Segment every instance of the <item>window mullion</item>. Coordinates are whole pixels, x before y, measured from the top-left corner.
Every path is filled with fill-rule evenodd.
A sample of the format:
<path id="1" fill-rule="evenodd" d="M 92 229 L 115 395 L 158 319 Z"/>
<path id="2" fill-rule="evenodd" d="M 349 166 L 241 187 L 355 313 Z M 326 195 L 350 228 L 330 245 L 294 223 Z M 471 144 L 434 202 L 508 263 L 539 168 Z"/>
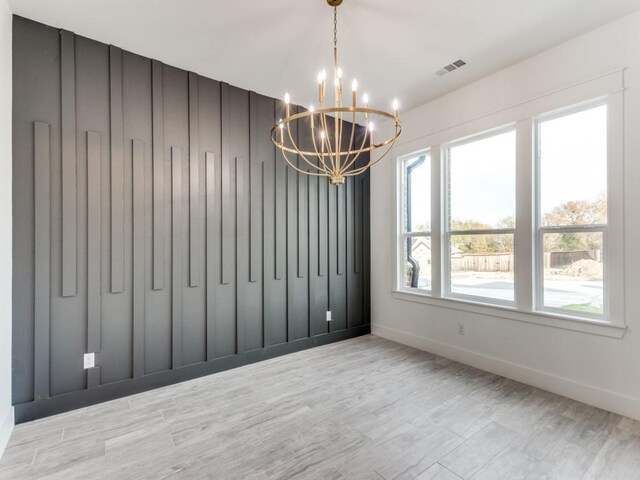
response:
<path id="1" fill-rule="evenodd" d="M 442 160 L 441 145 L 436 145 L 431 150 L 431 288 L 432 296 L 437 298 L 442 296 L 442 279 L 443 271 L 442 267 L 443 263 L 442 252 L 442 229 L 443 231 L 442 219 L 445 217 L 442 210 L 443 206 L 441 189 L 442 181 Z"/>
<path id="2" fill-rule="evenodd" d="M 580 224 L 576 225 L 563 225 L 543 226 L 538 229 L 543 233 L 574 233 L 603 232 L 607 229 L 607 225 L 599 224 Z"/>
<path id="3" fill-rule="evenodd" d="M 517 123 L 516 128 L 516 229 L 514 237 L 514 260 L 515 266 L 514 270 L 515 296 L 516 305 L 519 310 L 529 312 L 533 310 L 534 246 L 534 211 L 533 204 L 534 194 L 532 175 L 534 171 L 533 164 L 533 122 L 530 118 Z"/>
<path id="4" fill-rule="evenodd" d="M 481 229 L 459 230 L 451 230 L 447 231 L 452 235 L 485 235 L 508 234 L 515 234 L 515 229 L 506 229 L 496 228 L 494 229 Z"/>

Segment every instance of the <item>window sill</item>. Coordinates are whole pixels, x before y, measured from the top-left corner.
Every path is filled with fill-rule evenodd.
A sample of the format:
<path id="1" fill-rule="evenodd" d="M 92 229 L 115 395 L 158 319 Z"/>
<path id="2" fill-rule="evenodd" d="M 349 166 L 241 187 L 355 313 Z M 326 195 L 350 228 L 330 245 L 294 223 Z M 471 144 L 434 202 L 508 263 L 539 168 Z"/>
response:
<path id="1" fill-rule="evenodd" d="M 451 298 L 434 298 L 423 293 L 395 290 L 391 292 L 394 299 L 424 304 L 438 307 L 479 314 L 551 327 L 620 339 L 624 336 L 627 326 L 602 321 L 587 319 L 580 319 L 559 314 L 540 312 L 523 312 L 511 307 L 499 305 L 489 305 L 473 301 Z"/>

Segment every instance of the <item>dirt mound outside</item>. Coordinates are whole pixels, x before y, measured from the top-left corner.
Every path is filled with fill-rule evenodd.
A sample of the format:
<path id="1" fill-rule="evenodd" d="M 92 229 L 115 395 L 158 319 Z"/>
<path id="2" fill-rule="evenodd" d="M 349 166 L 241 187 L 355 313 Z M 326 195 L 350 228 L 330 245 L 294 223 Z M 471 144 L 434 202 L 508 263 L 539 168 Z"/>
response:
<path id="1" fill-rule="evenodd" d="M 588 259 L 583 259 L 577 261 L 563 269 L 557 271 L 556 275 L 577 277 L 595 280 L 603 278 L 603 263 Z"/>

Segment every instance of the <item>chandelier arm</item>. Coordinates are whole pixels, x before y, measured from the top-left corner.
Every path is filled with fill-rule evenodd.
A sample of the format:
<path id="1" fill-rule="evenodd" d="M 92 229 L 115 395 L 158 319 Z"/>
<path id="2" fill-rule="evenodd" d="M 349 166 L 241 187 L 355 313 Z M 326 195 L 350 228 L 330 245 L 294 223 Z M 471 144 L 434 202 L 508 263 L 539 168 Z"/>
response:
<path id="1" fill-rule="evenodd" d="M 312 127 L 311 132 L 312 141 L 316 156 L 322 164 L 324 169 L 324 172 L 328 174 L 331 173 L 328 169 L 326 164 L 324 161 L 324 157 L 318 150 L 317 144 L 314 132 L 314 130 Z"/>
<path id="2" fill-rule="evenodd" d="M 319 171 L 323 170 L 318 166 L 314 164 L 306 158 L 306 157 L 300 150 L 296 142 L 294 142 L 290 128 L 290 122 L 287 122 L 287 133 L 293 149 L 297 151 L 296 155 L 303 158 L 303 160 L 307 163 L 313 168 Z"/>
<path id="3" fill-rule="evenodd" d="M 373 162 L 369 162 L 366 166 L 361 167 L 345 174 L 347 176 L 353 176 L 361 173 L 365 171 L 383 159 L 391 150 L 395 144 L 395 140 L 390 143 L 384 153 L 375 160 Z"/>
<path id="4" fill-rule="evenodd" d="M 302 174 L 315 176 L 324 177 L 326 176 L 326 174 L 307 171 L 303 170 L 299 168 L 293 163 L 290 160 L 284 151 L 283 152 L 283 157 L 288 165 L 295 170 Z"/>
<path id="5" fill-rule="evenodd" d="M 351 132 L 347 154 L 345 160 L 345 166 L 342 171 L 346 171 L 355 159 L 350 161 L 349 158 L 352 155 L 352 151 L 355 134 L 356 127 L 355 120 L 356 114 L 357 113 L 353 112 L 352 117 L 352 125 Z M 357 159 L 357 154 L 356 157 Z"/>
<path id="6" fill-rule="evenodd" d="M 344 113 L 340 112 L 338 114 L 340 119 L 339 132 L 339 137 L 340 138 L 336 139 L 336 143 L 340 146 L 337 148 L 340 154 L 338 157 L 339 170 L 342 170 L 340 166 L 341 162 L 342 144 L 343 133 L 344 121 L 343 114 Z"/>
<path id="7" fill-rule="evenodd" d="M 335 165 L 333 159 L 333 150 L 330 143 L 329 138 L 326 119 L 326 113 L 321 113 L 322 123 L 322 128 L 325 133 L 325 137 L 322 141 L 326 146 L 328 155 L 331 162 L 331 171 L 335 170 Z"/>
<path id="8" fill-rule="evenodd" d="M 273 128 L 271 139 L 273 144 L 286 156 L 286 152 L 302 156 L 307 162 L 310 166 L 319 171 L 323 171 L 326 174 L 331 174 L 331 171 L 328 170 L 321 156 L 319 156 L 325 168 L 321 168 L 318 166 L 307 160 L 305 154 L 314 154 L 311 152 L 304 152 L 287 147 L 282 143 L 278 141 L 273 139 L 273 132 L 276 127 Z"/>
<path id="9" fill-rule="evenodd" d="M 301 151 L 297 155 L 303 159 L 309 166 L 319 171 L 327 173 L 326 169 L 322 168 L 318 165 L 316 165 L 308 159 L 307 158 Z"/>
<path id="10" fill-rule="evenodd" d="M 365 143 L 366 145 L 367 137 L 370 136 L 370 131 L 367 129 L 365 129 L 365 134 L 364 134 L 362 143 L 359 150 L 355 152 L 355 156 L 345 168 L 344 171 L 346 171 L 356 162 L 359 157 L 365 150 L 363 150 Z M 373 150 L 369 150 L 370 153 Z"/>

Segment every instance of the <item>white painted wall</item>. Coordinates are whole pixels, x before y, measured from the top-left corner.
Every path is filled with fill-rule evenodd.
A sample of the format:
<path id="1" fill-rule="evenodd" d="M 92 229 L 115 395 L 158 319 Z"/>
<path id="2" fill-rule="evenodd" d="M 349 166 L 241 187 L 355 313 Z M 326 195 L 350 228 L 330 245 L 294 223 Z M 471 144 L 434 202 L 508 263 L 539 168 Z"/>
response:
<path id="1" fill-rule="evenodd" d="M 640 100 L 640 12 L 602 27 L 403 114 L 402 118 L 405 129 L 396 153 L 428 147 L 428 136 L 488 116 L 523 102 L 625 66 L 624 121 L 624 186 L 625 294 L 627 331 L 622 339 L 557 328 L 401 300 L 392 296 L 395 254 L 394 233 L 395 186 L 393 182 L 395 162 L 391 160 L 382 161 L 372 169 L 372 295 L 373 333 L 503 375 L 610 410 L 640 419 L 640 263 Z M 466 336 L 457 335 L 457 322 L 466 324 Z"/>
<path id="2" fill-rule="evenodd" d="M 6 0 L 0 0 L 0 457 L 4 450 L 13 426 L 14 418 L 11 402 L 11 371 L 12 273 L 12 211 L 11 207 L 12 193 L 12 151 L 11 146 L 12 90 L 12 15 Z"/>

